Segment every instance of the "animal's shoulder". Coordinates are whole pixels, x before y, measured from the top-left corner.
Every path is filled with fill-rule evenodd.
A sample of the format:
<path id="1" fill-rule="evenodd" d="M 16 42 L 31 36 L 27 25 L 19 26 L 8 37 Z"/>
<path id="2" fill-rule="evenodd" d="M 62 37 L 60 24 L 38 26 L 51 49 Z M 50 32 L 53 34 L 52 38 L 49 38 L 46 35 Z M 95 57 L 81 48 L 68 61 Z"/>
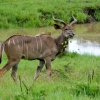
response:
<path id="1" fill-rule="evenodd" d="M 47 39 L 45 40 L 49 39 L 53 39 L 51 35 L 47 34 L 42 34 L 39 36 L 43 39 Z"/>
<path id="2" fill-rule="evenodd" d="M 51 36 L 51 32 L 42 32 L 41 35 L 47 35 Z"/>

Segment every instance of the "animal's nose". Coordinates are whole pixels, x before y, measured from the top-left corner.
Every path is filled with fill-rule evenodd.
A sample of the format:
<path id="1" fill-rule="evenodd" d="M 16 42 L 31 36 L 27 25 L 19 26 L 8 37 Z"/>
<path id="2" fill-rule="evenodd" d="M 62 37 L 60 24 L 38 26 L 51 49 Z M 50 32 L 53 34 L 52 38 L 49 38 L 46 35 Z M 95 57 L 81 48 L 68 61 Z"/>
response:
<path id="1" fill-rule="evenodd" d="M 75 34 L 73 32 L 71 35 L 70 33 L 70 38 L 73 38 Z"/>
<path id="2" fill-rule="evenodd" d="M 71 36 L 74 36 L 76 34 L 72 33 Z"/>
<path id="3" fill-rule="evenodd" d="M 73 32 L 73 37 L 75 35 Z"/>

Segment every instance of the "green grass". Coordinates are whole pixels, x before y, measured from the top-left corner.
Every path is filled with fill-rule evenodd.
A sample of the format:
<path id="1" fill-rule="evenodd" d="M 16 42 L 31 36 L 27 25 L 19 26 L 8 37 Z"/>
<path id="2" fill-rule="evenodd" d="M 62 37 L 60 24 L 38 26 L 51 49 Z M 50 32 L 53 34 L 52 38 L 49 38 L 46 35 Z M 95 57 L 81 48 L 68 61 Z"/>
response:
<path id="1" fill-rule="evenodd" d="M 86 11 L 86 8 L 94 9 L 95 10 L 94 12 L 92 11 L 93 14 L 92 15 L 95 19 L 100 21 L 100 16 L 99 18 L 100 12 L 100 8 L 99 3 L 100 5 L 100 0 L 67 0 L 34 0 L 4 0 L 0 0 L 0 28 L 18 28 L 22 27 L 26 28 L 33 27 L 37 27 L 50 26 L 54 23 L 51 17 L 51 13 L 54 12 L 56 18 L 58 18 L 62 19 L 68 23 L 72 20 L 71 17 L 71 11 L 76 18 L 77 18 L 78 22 L 79 23 L 83 23 L 87 21 L 88 19 L 88 11 Z"/>
<path id="2" fill-rule="evenodd" d="M 85 55 L 80 55 L 74 52 L 72 53 L 67 53 L 66 56 L 59 58 L 58 56 L 52 63 L 52 82 L 49 82 L 47 78 L 45 67 L 45 65 L 39 77 L 36 82 L 33 81 L 33 77 L 37 67 L 36 66 L 38 65 L 38 61 L 37 60 L 33 61 L 21 60 L 19 66 L 18 72 L 18 76 L 20 76 L 21 79 L 20 81 L 18 77 L 18 82 L 16 84 L 12 79 L 10 75 L 11 71 L 11 70 L 7 72 L 4 76 L 2 80 L 2 83 L 0 83 L 0 100 L 85 100 L 100 100 L 100 58 L 99 56 L 95 56 L 84 54 Z M 3 57 L 2 65 L 1 63 L 0 67 L 4 66 L 7 61 L 7 59 L 5 55 Z M 21 80 L 21 84 L 20 83 Z"/>

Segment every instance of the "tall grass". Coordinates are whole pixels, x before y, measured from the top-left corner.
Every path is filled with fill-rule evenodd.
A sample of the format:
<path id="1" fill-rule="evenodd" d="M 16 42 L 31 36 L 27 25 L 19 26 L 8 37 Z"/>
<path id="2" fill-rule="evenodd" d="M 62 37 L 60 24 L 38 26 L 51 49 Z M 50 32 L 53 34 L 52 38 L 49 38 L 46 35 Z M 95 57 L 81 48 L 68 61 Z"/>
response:
<path id="1" fill-rule="evenodd" d="M 55 58 L 57 59 L 52 62 L 52 82 L 49 82 L 47 78 L 45 67 L 43 69 L 39 77 L 35 83 L 33 80 L 33 75 L 35 72 L 38 64 L 38 60 L 34 61 L 21 60 L 19 65 L 18 74 L 19 77 L 17 83 L 16 82 L 15 84 L 10 75 L 11 71 L 11 70 L 7 72 L 4 76 L 2 80 L 2 83 L 0 83 L 0 100 L 85 100 L 83 99 L 90 100 L 99 100 L 100 98 L 100 80 L 99 76 L 100 68 L 100 57 L 96 56 L 89 55 L 85 54 L 84 55 L 80 55 L 76 53 L 67 53 L 66 56 L 59 58 Z M 7 61 L 6 55 L 3 56 L 3 61 L 0 67 L 4 65 Z"/>
<path id="2" fill-rule="evenodd" d="M 82 0 L 84 1 L 78 0 L 62 0 L 64 1 L 58 0 L 39 0 L 8 0 L 4 0 L 0 1 L 0 28 L 17 28 L 22 27 L 26 28 L 31 27 L 38 27 L 49 26 L 53 24 L 52 18 L 51 17 L 51 13 L 53 12 L 55 13 L 55 17 L 58 18 L 63 19 L 65 21 L 69 23 L 72 19 L 71 18 L 71 11 L 77 19 L 79 23 L 81 23 L 86 22 L 86 21 L 88 18 L 88 11 L 87 13 L 83 10 L 87 7 L 93 9 L 95 9 L 94 16 L 96 20 L 98 20 L 100 19 L 99 14 L 100 13 L 99 6 L 100 1 L 99 0 L 93 1 L 95 0 Z"/>

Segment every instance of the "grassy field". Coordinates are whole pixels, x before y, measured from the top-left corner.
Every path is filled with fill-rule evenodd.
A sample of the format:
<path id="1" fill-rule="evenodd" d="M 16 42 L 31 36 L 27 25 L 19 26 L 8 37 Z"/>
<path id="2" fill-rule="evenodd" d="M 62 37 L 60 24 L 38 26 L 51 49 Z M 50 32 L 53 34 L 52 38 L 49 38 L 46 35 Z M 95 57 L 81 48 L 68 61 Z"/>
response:
<path id="1" fill-rule="evenodd" d="M 14 82 L 10 75 L 11 71 L 11 69 L 5 74 L 0 85 L 0 100 L 100 100 L 100 56 L 95 56 L 84 54 L 85 55 L 80 55 L 74 52 L 72 53 L 67 52 L 66 56 L 65 56 L 61 58 L 57 57 L 52 63 L 52 82 L 48 82 L 45 66 L 44 67 L 39 77 L 35 83 L 33 79 L 35 72 L 37 68 L 38 62 L 37 60 L 33 61 L 21 60 L 19 65 L 18 74 L 18 79 L 17 83 Z M 97 21 L 100 21 L 100 10 L 99 3 L 100 5 L 100 0 L 0 0 L 0 29 L 3 28 L 8 29 L 6 28 L 10 28 L 13 30 L 8 31 L 9 36 L 12 35 L 10 31 L 14 32 L 13 31 L 17 34 L 17 32 L 15 32 L 15 28 L 26 28 L 24 29 L 36 27 L 50 26 L 54 23 L 51 17 L 51 13 L 54 12 L 56 18 L 60 18 L 64 20 L 69 23 L 72 19 L 71 18 L 71 11 L 77 19 L 78 23 L 82 23 L 87 22 L 88 18 L 88 13 L 90 13 L 92 8 L 94 12 L 92 15 Z M 7 58 L 5 54 L 4 53 L 2 63 L 0 64 L 0 68 L 1 68 L 6 64 L 7 60 Z M 6 35 L 2 32 L 2 29 L 0 32 L 1 32 L 0 36 L 2 37 L 2 40 L 5 40 Z M 90 12 L 87 12 L 86 8 L 90 8 Z M 32 33 L 33 30 L 28 30 L 29 33 Z M 50 27 L 47 31 L 51 30 L 51 28 Z M 4 30 L 6 34 L 7 30 Z M 19 31 L 22 32 L 24 31 Z"/>
<path id="2" fill-rule="evenodd" d="M 100 0 L 66 0 L 0 0 L 0 28 L 18 28 L 22 27 L 26 28 L 33 27 L 37 27 L 50 26 L 54 23 L 51 17 L 51 13 L 54 12 L 56 18 L 60 18 L 69 23 L 72 19 L 71 18 L 71 11 L 76 18 L 77 18 L 78 22 L 78 23 L 82 23 L 87 22 L 89 21 L 89 17 L 93 16 L 92 17 L 97 21 L 100 21 Z"/>
<path id="3" fill-rule="evenodd" d="M 65 56 L 61 58 L 57 57 L 52 63 L 52 82 L 49 82 L 47 78 L 45 67 L 45 65 L 39 77 L 35 83 L 33 80 L 33 76 L 36 70 L 38 64 L 38 60 L 34 61 L 21 60 L 19 65 L 18 74 L 18 78 L 19 76 L 17 83 L 14 82 L 10 76 L 11 70 L 7 72 L 4 76 L 2 80 L 2 83 L 0 83 L 0 100 L 100 100 L 100 58 L 99 56 L 95 56 L 84 54 L 85 55 L 80 55 L 76 53 L 75 52 L 71 53 L 68 52 Z M 4 55 L 2 65 L 1 63 L 0 68 L 4 65 L 7 61 L 6 55 Z"/>

